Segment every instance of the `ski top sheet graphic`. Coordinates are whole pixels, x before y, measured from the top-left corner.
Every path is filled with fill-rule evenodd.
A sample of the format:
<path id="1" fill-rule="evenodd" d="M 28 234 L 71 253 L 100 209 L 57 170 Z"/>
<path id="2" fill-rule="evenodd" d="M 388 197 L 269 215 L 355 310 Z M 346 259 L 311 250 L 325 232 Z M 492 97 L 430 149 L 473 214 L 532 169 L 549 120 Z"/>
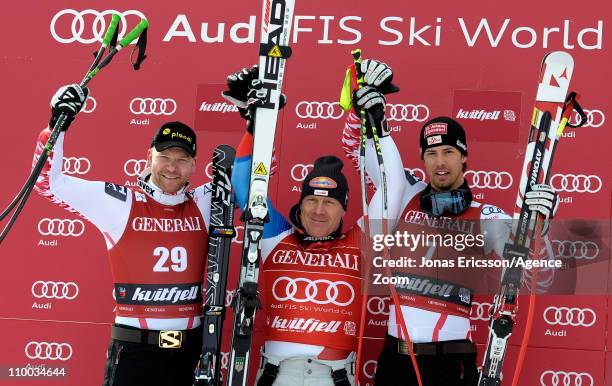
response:
<path id="1" fill-rule="evenodd" d="M 238 286 L 233 304 L 235 316 L 230 361 L 228 372 L 228 386 L 247 386 L 252 333 L 254 324 L 255 313 L 259 306 L 258 283 L 261 243 L 265 223 L 268 219 L 267 196 L 271 162 L 282 84 L 284 79 L 286 59 L 292 54 L 288 45 L 294 9 L 294 0 L 264 0 L 262 10 L 261 39 L 259 54 L 259 76 L 262 86 L 259 92 L 265 103 L 256 109 L 254 122 L 252 159 L 247 206 L 244 211 L 245 233 Z"/>
<path id="2" fill-rule="evenodd" d="M 558 141 L 573 110 L 569 107 L 567 95 L 573 70 L 573 58 L 566 52 L 553 52 L 544 57 L 541 68 L 537 93 L 530 129 L 513 216 L 512 240 L 505 247 L 503 258 L 509 260 L 519 257 L 526 260 L 533 242 L 538 238 L 541 227 L 537 227 L 538 215 L 530 210 L 524 203 L 525 194 L 531 190 L 534 184 L 547 184 L 552 164 L 552 159 Z M 509 340 L 513 329 L 518 308 L 518 297 L 521 284 L 522 269 L 518 267 L 511 267 L 504 270 L 500 290 L 495 297 L 489 328 L 489 336 L 478 386 L 499 386 L 501 382 L 501 372 Z M 512 382 L 516 385 L 522 364 L 520 359 Z M 535 300 L 533 293 L 530 302 L 530 307 Z M 523 343 L 528 339 L 528 327 Z M 570 99 L 576 94 L 572 93 Z"/>
<path id="3" fill-rule="evenodd" d="M 204 329 L 202 350 L 199 363 L 195 371 L 194 386 L 220 386 L 222 329 L 225 316 L 225 296 L 229 266 L 229 258 L 231 250 L 231 241 L 235 233 L 233 225 L 234 202 L 232 192 L 231 175 L 235 158 L 235 150 L 227 145 L 220 145 L 213 151 L 213 163 L 212 192 L 210 214 L 209 238 L 203 323 Z"/>

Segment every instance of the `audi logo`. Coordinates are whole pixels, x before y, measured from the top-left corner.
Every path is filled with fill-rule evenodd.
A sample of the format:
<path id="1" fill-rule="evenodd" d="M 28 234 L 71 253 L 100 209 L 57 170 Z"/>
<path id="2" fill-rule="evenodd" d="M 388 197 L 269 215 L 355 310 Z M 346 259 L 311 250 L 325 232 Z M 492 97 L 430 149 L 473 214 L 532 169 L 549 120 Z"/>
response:
<path id="1" fill-rule="evenodd" d="M 277 278 L 272 287 L 272 293 L 275 299 L 279 301 L 286 301 L 290 300 L 299 303 L 311 302 L 318 305 L 333 304 L 340 307 L 346 306 L 352 303 L 355 297 L 355 292 L 351 285 L 345 281 L 332 281 L 324 279 L 311 280 L 306 278 L 292 278 L 285 276 Z M 324 288 L 324 292 L 325 298 L 318 298 L 320 286 Z M 302 282 L 306 286 L 299 286 Z"/>
<path id="2" fill-rule="evenodd" d="M 550 325 L 590 327 L 594 325 L 597 319 L 595 311 L 589 308 L 561 307 L 549 306 L 544 310 L 543 317 L 545 322 Z"/>
<path id="3" fill-rule="evenodd" d="M 540 379 L 541 386 L 594 386 L 594 380 L 592 376 L 588 373 L 584 372 L 577 373 L 572 371 L 568 372 L 562 371 L 557 371 L 547 370 L 541 374 Z"/>
<path id="4" fill-rule="evenodd" d="M 296 106 L 295 110 L 296 114 L 299 118 L 338 119 L 342 117 L 344 113 L 340 107 L 338 102 L 328 102 L 306 101 L 301 101 Z"/>
<path id="5" fill-rule="evenodd" d="M 493 309 L 493 304 L 485 302 L 481 303 L 477 302 L 472 302 L 472 306 L 470 314 L 470 320 L 475 321 L 487 321 L 490 319 Z"/>
<path id="6" fill-rule="evenodd" d="M 130 103 L 129 107 L 131 112 L 138 115 L 173 115 L 177 108 L 177 104 L 175 100 L 170 98 L 163 99 L 161 98 L 134 98 Z"/>
<path id="7" fill-rule="evenodd" d="M 602 186 L 602 181 L 600 177 L 596 175 L 572 174 L 554 174 L 550 180 L 550 186 L 558 192 L 595 193 L 601 190 Z"/>
<path id="8" fill-rule="evenodd" d="M 121 39 L 127 31 L 128 26 L 127 17 L 133 15 L 134 25 L 141 19 L 146 17 L 139 10 L 129 10 L 122 12 L 111 10 L 100 11 L 89 9 L 79 11 L 72 9 L 64 9 L 53 16 L 50 25 L 50 30 L 51 34 L 56 41 L 65 44 L 76 42 L 87 44 L 91 44 L 97 42 L 101 42 L 107 28 L 107 20 L 110 20 L 112 14 L 118 14 L 121 18 L 118 37 Z M 69 25 L 71 36 L 60 36 L 61 33 L 65 33 Z M 58 21 L 62 19 L 59 30 L 62 32 L 58 33 Z M 92 26 L 90 31 L 85 31 L 85 26 Z M 94 20 L 85 20 L 88 16 Z"/>
<path id="9" fill-rule="evenodd" d="M 426 121 L 429 117 L 430 113 L 428 107 L 422 104 L 387 104 L 387 118 L 389 121 L 422 122 Z"/>
<path id="10" fill-rule="evenodd" d="M 590 127 L 597 128 L 602 126 L 605 122 L 605 117 L 604 113 L 600 110 L 593 109 L 595 110 L 584 110 L 585 115 L 586 113 L 587 119 L 583 127 Z M 580 115 L 575 110 L 570 120 L 570 124 L 577 124 L 580 120 Z"/>
<path id="11" fill-rule="evenodd" d="M 25 355 L 30 359 L 53 360 L 66 361 L 72 357 L 73 351 L 72 347 L 67 343 L 45 342 L 30 341 L 25 347 Z"/>
<path id="12" fill-rule="evenodd" d="M 91 167 L 91 162 L 87 158 L 81 157 L 80 158 L 76 157 L 64 157 L 62 167 L 64 173 L 66 174 L 73 175 L 77 174 L 79 175 L 83 175 L 89 172 Z"/>
<path id="13" fill-rule="evenodd" d="M 421 181 L 425 181 L 426 179 L 426 175 L 424 170 L 420 168 L 404 168 L 404 170 L 409 172 L 411 174 L 416 178 L 417 178 Z"/>
<path id="14" fill-rule="evenodd" d="M 293 180 L 297 182 L 301 182 L 304 181 L 309 172 L 313 169 L 313 164 L 296 164 L 292 167 L 291 172 L 291 176 Z"/>
<path id="15" fill-rule="evenodd" d="M 83 107 L 82 108 L 81 112 L 85 113 L 89 113 L 93 112 L 96 108 L 97 106 L 97 102 L 92 96 L 88 96 Z M 91 103 L 88 102 L 92 101 L 91 102 Z"/>
<path id="16" fill-rule="evenodd" d="M 232 242 L 238 244 L 242 244 L 244 239 L 244 226 L 240 225 L 235 227 L 235 235 L 232 240 Z"/>
<path id="17" fill-rule="evenodd" d="M 367 300 L 367 310 L 370 314 L 375 315 L 389 315 L 389 303 L 390 297 L 382 297 L 374 296 Z"/>
<path id="18" fill-rule="evenodd" d="M 72 300 L 76 298 L 79 292 L 79 289 L 76 283 L 72 282 L 65 282 L 43 281 L 38 281 L 34 282 L 31 288 L 32 295 L 37 298 L 56 299 L 61 299 Z"/>
<path id="19" fill-rule="evenodd" d="M 38 223 L 38 231 L 43 236 L 72 236 L 77 237 L 82 235 L 85 229 L 85 225 L 82 220 L 77 219 L 71 220 L 73 219 L 43 218 Z"/>
<path id="20" fill-rule="evenodd" d="M 363 374 L 366 378 L 373 379 L 376 372 L 377 365 L 377 361 L 375 360 L 368 360 L 363 364 L 362 371 Z"/>
<path id="21" fill-rule="evenodd" d="M 599 254 L 599 247 L 594 241 L 582 241 L 560 240 L 552 240 L 553 247 L 556 252 L 556 257 L 563 258 L 570 258 L 592 260 L 596 258 Z"/>
<path id="22" fill-rule="evenodd" d="M 481 171 L 469 170 L 464 173 L 466 178 L 470 177 L 469 181 L 469 185 L 474 188 L 487 189 L 498 189 L 505 190 L 510 188 L 513 182 L 511 174 L 505 171 L 500 172 L 496 171 Z"/>
<path id="23" fill-rule="evenodd" d="M 339 119 L 343 116 L 344 112 L 340 107 L 338 102 L 300 101 L 295 108 L 295 113 L 299 118 L 322 119 Z M 424 122 L 429 118 L 430 112 L 427 106 L 422 104 L 387 104 L 386 116 L 389 121 Z"/>
<path id="24" fill-rule="evenodd" d="M 146 169 L 147 165 L 147 160 L 143 159 L 135 160 L 137 159 L 130 159 L 125 162 L 123 167 L 124 173 L 128 176 L 139 176 Z"/>

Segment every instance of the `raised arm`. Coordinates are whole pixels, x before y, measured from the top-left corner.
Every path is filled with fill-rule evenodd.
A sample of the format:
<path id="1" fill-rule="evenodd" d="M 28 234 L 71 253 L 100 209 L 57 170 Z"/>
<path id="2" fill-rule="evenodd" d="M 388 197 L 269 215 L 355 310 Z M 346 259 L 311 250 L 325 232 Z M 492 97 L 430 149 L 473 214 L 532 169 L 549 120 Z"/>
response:
<path id="1" fill-rule="evenodd" d="M 52 99 L 52 117 L 50 123 L 51 128 L 60 113 L 64 112 L 68 113 L 69 117 L 42 172 L 35 186 L 36 191 L 53 202 L 69 211 L 77 213 L 95 225 L 104 235 L 108 250 L 117 241 L 123 232 L 127 223 L 131 206 L 132 195 L 126 187 L 100 181 L 91 181 L 67 175 L 62 171 L 63 161 L 63 145 L 65 137 L 65 132 L 74 117 L 82 107 L 87 97 L 88 92 L 86 88 L 82 89 L 77 85 L 61 87 Z M 50 127 L 46 127 L 39 135 L 34 155 L 33 165 L 37 162 L 51 133 Z"/>

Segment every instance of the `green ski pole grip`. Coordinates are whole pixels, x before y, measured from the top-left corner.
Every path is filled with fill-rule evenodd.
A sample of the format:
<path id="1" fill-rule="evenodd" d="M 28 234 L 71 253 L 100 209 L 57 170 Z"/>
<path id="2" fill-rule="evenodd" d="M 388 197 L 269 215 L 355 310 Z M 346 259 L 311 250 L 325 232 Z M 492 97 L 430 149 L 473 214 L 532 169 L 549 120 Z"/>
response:
<path id="1" fill-rule="evenodd" d="M 141 20 L 137 26 L 131 31 L 120 41 L 119 45 L 123 48 L 129 44 L 134 40 L 147 28 L 149 24 L 147 20 L 145 19 L 141 19 Z"/>
<path id="2" fill-rule="evenodd" d="M 114 14 L 113 13 L 111 22 L 104 37 L 102 44 L 105 46 L 108 46 L 115 32 L 120 21 L 120 17 L 118 14 Z"/>

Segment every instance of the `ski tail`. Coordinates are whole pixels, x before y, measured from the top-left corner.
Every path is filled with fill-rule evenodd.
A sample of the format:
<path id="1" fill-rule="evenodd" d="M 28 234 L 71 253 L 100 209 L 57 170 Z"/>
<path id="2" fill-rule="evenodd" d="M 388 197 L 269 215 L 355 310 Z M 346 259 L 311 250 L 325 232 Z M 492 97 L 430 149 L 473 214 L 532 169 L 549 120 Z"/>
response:
<path id="1" fill-rule="evenodd" d="M 232 190 L 231 177 L 235 156 L 235 150 L 227 145 L 220 145 L 214 149 L 212 165 L 213 172 L 209 232 L 209 241 L 207 261 L 206 288 L 204 297 L 203 344 L 199 362 L 196 368 L 194 386 L 221 386 L 220 361 L 223 323 L 225 318 L 225 297 L 232 239 L 236 233 L 233 227 L 234 200 Z"/>

